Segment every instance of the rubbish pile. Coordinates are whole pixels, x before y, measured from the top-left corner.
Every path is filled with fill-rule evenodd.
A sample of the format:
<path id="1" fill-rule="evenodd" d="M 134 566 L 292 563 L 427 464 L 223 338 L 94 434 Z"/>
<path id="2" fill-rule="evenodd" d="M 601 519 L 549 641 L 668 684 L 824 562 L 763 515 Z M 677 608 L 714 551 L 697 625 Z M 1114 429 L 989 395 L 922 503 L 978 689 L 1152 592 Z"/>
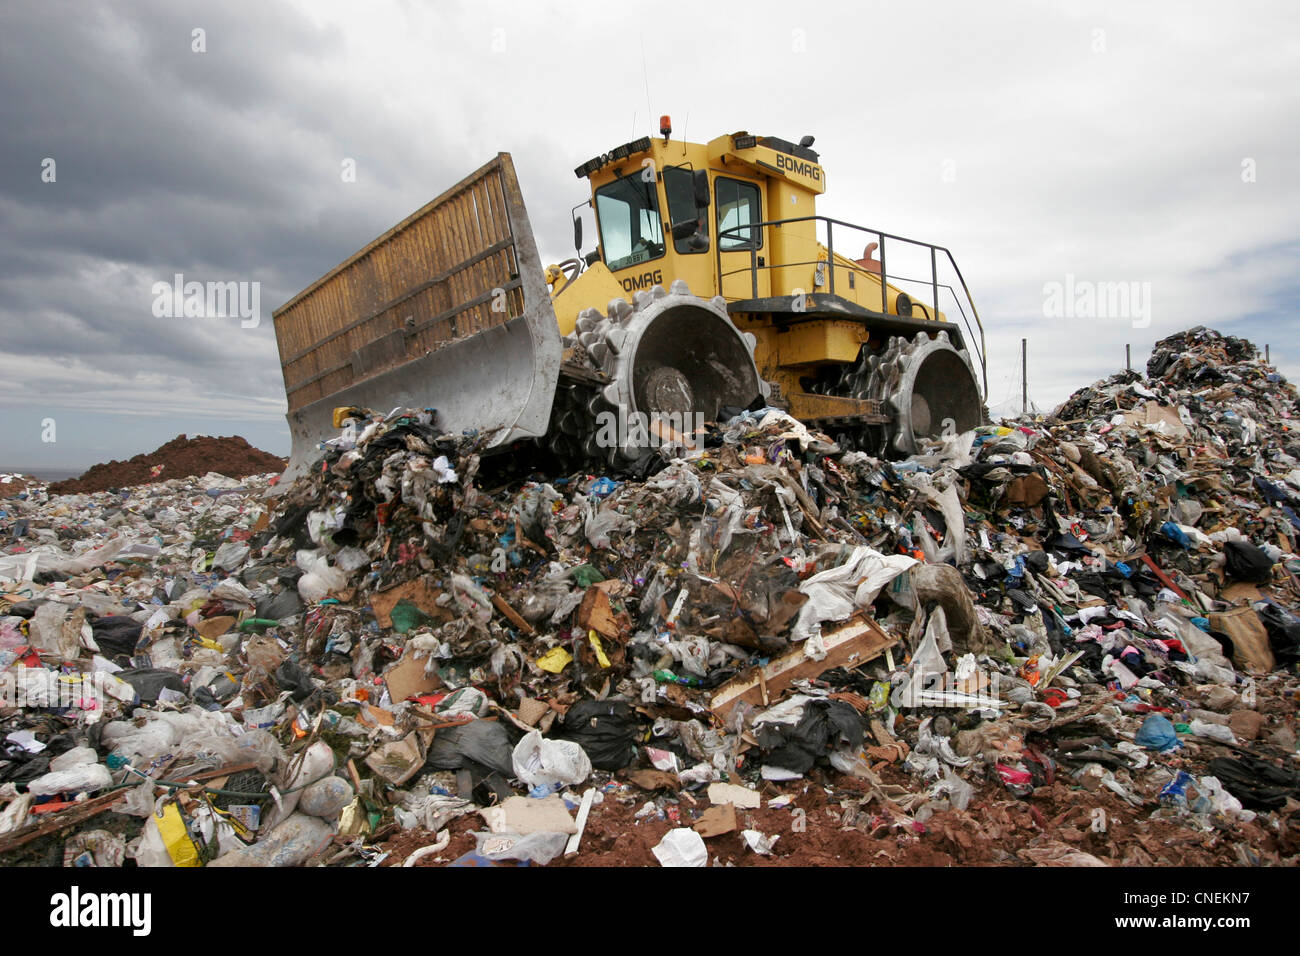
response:
<path id="1" fill-rule="evenodd" d="M 196 477 L 211 472 L 235 478 L 280 471 L 284 468 L 284 460 L 252 446 L 240 436 L 222 437 L 180 435 L 150 453 L 137 455 L 126 461 L 111 461 L 93 466 L 79 477 L 54 483 L 48 488 L 51 494 L 61 495 L 93 493 L 174 478 Z"/>
<path id="2" fill-rule="evenodd" d="M 1050 419 L 980 427 L 896 463 L 845 450 L 772 407 L 711 425 L 701 448 L 666 451 L 647 477 L 584 473 L 507 478 L 478 452 L 479 436 L 440 434 L 435 410 L 353 411 L 314 469 L 287 489 L 270 489 L 271 477 L 184 477 L 110 493 L 61 495 L 36 487 L 0 503 L 0 655 L 5 691 L 0 717 L 0 861 L 84 865 L 773 865 L 963 863 L 1022 865 L 1295 864 L 1300 790 L 1295 728 L 1300 596 L 1300 449 L 1289 424 L 1300 417 L 1296 392 L 1243 341 L 1198 328 L 1158 342 L 1145 379 L 1126 372 L 1077 392 Z"/>

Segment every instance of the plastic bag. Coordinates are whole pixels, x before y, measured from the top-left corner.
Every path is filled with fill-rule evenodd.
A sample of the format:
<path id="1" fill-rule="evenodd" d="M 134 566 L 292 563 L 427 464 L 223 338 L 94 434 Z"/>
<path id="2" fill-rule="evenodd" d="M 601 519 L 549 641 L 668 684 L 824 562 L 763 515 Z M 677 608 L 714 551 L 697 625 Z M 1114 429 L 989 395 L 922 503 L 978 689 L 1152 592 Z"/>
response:
<path id="1" fill-rule="evenodd" d="M 325 599 L 331 592 L 343 589 L 347 583 L 347 575 L 341 570 L 330 566 L 326 558 L 320 556 L 305 574 L 298 580 L 297 589 L 304 602 L 315 603 Z"/>
<path id="2" fill-rule="evenodd" d="M 1163 752 L 1167 752 L 1183 746 L 1173 725 L 1167 718 L 1159 714 L 1149 714 L 1135 735 L 1135 742 L 1144 748 Z"/>
<path id="3" fill-rule="evenodd" d="M 313 693 L 316 689 L 315 681 L 307 671 L 297 664 L 290 660 L 285 660 L 276 669 L 274 675 L 275 682 L 280 689 L 291 692 L 291 696 L 294 701 L 303 701 Z"/>
<path id="4" fill-rule="evenodd" d="M 281 821 L 288 822 L 294 814 L 304 789 L 321 779 L 334 773 L 335 759 L 330 746 L 322 741 L 317 741 L 304 752 L 291 758 L 287 766 L 281 768 L 275 779 L 278 788 L 282 794 L 277 804 L 263 820 L 263 828 L 275 828 Z M 318 823 L 317 818 L 306 818 Z"/>
<path id="5" fill-rule="evenodd" d="M 213 867 L 286 867 L 299 866 L 329 845 L 334 835 L 330 826 L 321 819 L 297 812 L 272 829 L 254 846 L 234 848 L 207 865 Z"/>
<path id="6" fill-rule="evenodd" d="M 1240 581 L 1255 583 L 1267 582 L 1271 576 L 1271 571 L 1274 561 L 1263 550 L 1248 542 L 1228 541 L 1224 546 L 1224 553 L 1226 561 L 1226 571 L 1228 576 Z"/>
<path id="7" fill-rule="evenodd" d="M 1277 662 L 1283 666 L 1300 662 L 1300 619 L 1270 602 L 1260 602 L 1253 605 L 1268 633 L 1270 644 Z"/>
<path id="8" fill-rule="evenodd" d="M 1237 739 L 1230 727 L 1197 719 L 1193 719 L 1189 725 L 1192 733 L 1197 736 L 1236 746 L 1238 743 Z"/>
<path id="9" fill-rule="evenodd" d="M 631 525 L 630 519 L 616 511 L 612 506 L 608 506 L 598 511 L 594 511 L 589 515 L 584 524 L 584 533 L 588 542 L 597 550 L 609 549 L 611 545 L 610 538 L 611 533 L 627 528 Z"/>
<path id="10" fill-rule="evenodd" d="M 682 827 L 668 831 L 652 851 L 663 867 L 704 867 L 708 861 L 708 849 L 699 833 L 691 829 Z"/>
<path id="11" fill-rule="evenodd" d="M 118 812 L 142 818 L 148 817 L 153 813 L 155 801 L 155 782 L 151 779 L 147 779 L 129 791 L 123 801 L 114 809 Z"/>
<path id="12" fill-rule="evenodd" d="M 838 750 L 858 751 L 862 746 L 864 721 L 852 706 L 837 700 L 812 699 L 808 701 L 796 724 L 771 722 L 755 723 L 755 734 L 760 748 L 764 753 L 764 764 L 804 774 L 812 768 L 818 759 Z"/>
<path id="13" fill-rule="evenodd" d="M 427 754 L 426 766 L 435 769 L 457 769 L 465 765 L 468 760 L 509 776 L 515 773 L 510 738 L 502 723 L 474 720 L 461 726 L 445 728 L 437 731 Z"/>
<path id="14" fill-rule="evenodd" d="M 569 839 L 567 834 L 555 832 L 540 832 L 524 835 L 470 831 L 477 841 L 477 854 L 492 861 L 508 859 L 528 860 L 544 866 L 563 853 Z"/>
<path id="15" fill-rule="evenodd" d="M 550 740 L 542 737 L 539 731 L 534 730 L 523 737 L 515 747 L 511 757 L 515 776 L 530 787 L 562 785 L 570 786 L 582 783 L 591 774 L 592 766 L 590 759 L 579 744 L 566 740 Z"/>
<path id="16" fill-rule="evenodd" d="M 226 541 L 218 547 L 213 558 L 212 564 L 214 568 L 219 568 L 228 572 L 233 572 L 244 564 L 250 553 L 250 548 L 248 544 L 236 541 Z"/>
<path id="17" fill-rule="evenodd" d="M 576 703 L 565 713 L 560 738 L 578 743 L 588 756 L 593 767 L 603 770 L 612 771 L 624 768 L 635 759 L 637 747 L 636 741 L 637 725 L 635 714 L 629 704 L 619 701 L 582 700 Z"/>
<path id="18" fill-rule="evenodd" d="M 52 759 L 49 766 L 51 771 L 58 772 L 69 770 L 83 765 L 94 764 L 98 762 L 98 755 L 92 748 L 84 746 L 78 746 Z"/>
<path id="19" fill-rule="evenodd" d="M 112 774 L 106 766 L 97 763 L 76 765 L 62 771 L 47 773 L 30 781 L 27 786 L 29 793 L 38 796 L 68 793 L 92 792 L 113 785 Z"/>
<path id="20" fill-rule="evenodd" d="M 949 767 L 942 767 L 943 778 L 932 787 L 929 796 L 933 798 L 944 796 L 948 797 L 952 809 L 960 811 L 966 810 L 975 793 L 973 785 L 958 777 Z"/>
<path id="21" fill-rule="evenodd" d="M 476 585 L 473 580 L 463 574 L 453 574 L 452 579 L 452 590 L 456 602 L 464 611 L 466 615 L 470 616 L 481 624 L 486 624 L 491 620 L 493 612 L 493 606 L 490 599 L 485 592 Z"/>
<path id="22" fill-rule="evenodd" d="M 490 713 L 491 701 L 483 691 L 473 686 L 461 688 L 452 692 L 434 705 L 435 713 L 448 718 L 457 719 L 468 716 L 485 717 Z"/>
<path id="23" fill-rule="evenodd" d="M 330 821 L 337 820 L 344 807 L 351 803 L 355 796 L 354 788 L 349 782 L 337 776 L 329 776 L 303 789 L 298 806 L 298 812 Z"/>
<path id="24" fill-rule="evenodd" d="M 790 638 L 792 642 L 804 641 L 818 632 L 821 621 L 842 621 L 857 609 L 869 607 L 884 586 L 900 574 L 917 564 L 916 559 L 903 555 L 885 555 L 869 547 L 862 546 L 855 548 L 843 564 L 811 576 L 799 586 L 799 590 L 810 598 L 801 608 Z"/>

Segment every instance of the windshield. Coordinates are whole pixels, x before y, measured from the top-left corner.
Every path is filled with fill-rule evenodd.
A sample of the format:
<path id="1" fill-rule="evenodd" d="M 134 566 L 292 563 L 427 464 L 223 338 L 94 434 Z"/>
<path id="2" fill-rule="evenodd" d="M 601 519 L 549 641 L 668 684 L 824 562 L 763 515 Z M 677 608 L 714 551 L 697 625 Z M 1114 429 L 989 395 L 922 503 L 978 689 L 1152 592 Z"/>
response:
<path id="1" fill-rule="evenodd" d="M 665 249 L 655 183 L 643 181 L 639 175 L 634 174 L 599 189 L 596 194 L 596 208 L 606 266 L 612 271 L 661 257 L 665 254 Z"/>

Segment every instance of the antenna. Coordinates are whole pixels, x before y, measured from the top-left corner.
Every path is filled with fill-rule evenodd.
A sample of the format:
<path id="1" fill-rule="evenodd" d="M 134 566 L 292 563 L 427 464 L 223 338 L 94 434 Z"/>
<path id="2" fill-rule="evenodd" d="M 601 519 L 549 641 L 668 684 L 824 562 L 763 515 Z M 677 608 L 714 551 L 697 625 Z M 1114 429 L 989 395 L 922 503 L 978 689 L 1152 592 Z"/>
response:
<path id="1" fill-rule="evenodd" d="M 653 110 L 651 106 L 651 102 L 648 81 L 648 70 L 644 44 L 644 37 L 642 34 L 640 41 L 643 64 L 643 76 L 647 101 L 648 118 L 653 122 Z M 651 127 L 650 133 L 652 137 L 655 131 Z"/>

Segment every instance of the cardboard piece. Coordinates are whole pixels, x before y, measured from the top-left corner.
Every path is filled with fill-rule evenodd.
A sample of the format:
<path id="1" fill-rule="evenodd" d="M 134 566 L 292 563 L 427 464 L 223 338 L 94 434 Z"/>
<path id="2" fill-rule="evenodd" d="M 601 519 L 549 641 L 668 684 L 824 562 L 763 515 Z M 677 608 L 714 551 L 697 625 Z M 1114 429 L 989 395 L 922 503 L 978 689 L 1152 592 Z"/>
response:
<path id="1" fill-rule="evenodd" d="M 562 799 L 556 793 L 539 799 L 516 796 L 510 797 L 498 805 L 479 810 L 490 832 L 523 835 L 538 832 L 558 832 L 572 835 L 578 833 L 578 828 Z"/>
<path id="2" fill-rule="evenodd" d="M 1189 438 L 1190 434 L 1180 418 L 1176 409 L 1148 401 L 1140 407 L 1129 410 L 1125 414 L 1126 424 L 1152 430 L 1167 437 L 1178 438 Z"/>
<path id="3" fill-rule="evenodd" d="M 1265 722 L 1264 717 L 1256 711 L 1244 709 L 1232 710 L 1229 719 L 1229 726 L 1237 738 L 1244 741 L 1252 741 L 1257 739 Z"/>
<path id="4" fill-rule="evenodd" d="M 1247 606 L 1209 615 L 1210 627 L 1227 635 L 1233 643 L 1233 663 L 1241 669 L 1254 672 L 1268 672 L 1273 670 L 1276 664 L 1265 627 L 1252 607 Z"/>
<path id="5" fill-rule="evenodd" d="M 392 628 L 391 612 L 398 602 L 405 599 L 427 614 L 442 621 L 451 620 L 451 613 L 434 603 L 443 592 L 439 589 L 430 585 L 421 577 L 372 594 L 370 603 L 376 619 L 382 628 Z"/>
<path id="6" fill-rule="evenodd" d="M 855 668 L 876 658 L 898 643 L 869 618 L 855 616 L 835 630 L 823 632 L 823 643 L 826 653 L 822 660 L 814 660 L 807 655 L 803 644 L 798 644 L 760 669 L 756 668 L 738 675 L 714 690 L 710 700 L 710 709 L 714 715 L 724 719 L 739 701 L 744 700 L 757 707 L 763 706 L 764 688 L 770 701 L 776 701 L 799 679 L 814 679 L 826 671 L 839 667 Z"/>
<path id="7" fill-rule="evenodd" d="M 271 674 L 283 661 L 287 655 L 284 649 L 277 640 L 265 635 L 257 635 L 249 638 L 244 648 L 244 655 L 250 667 L 259 668 L 266 674 Z"/>
<path id="8" fill-rule="evenodd" d="M 1263 599 L 1263 595 L 1256 586 L 1246 582 L 1234 582 L 1220 589 L 1219 598 L 1232 604 L 1252 603 Z"/>
<path id="9" fill-rule="evenodd" d="M 587 588 L 582 602 L 578 610 L 578 622 L 584 628 L 596 631 L 599 635 L 614 640 L 620 639 L 623 634 L 630 629 L 631 623 L 626 613 L 614 613 L 606 588 L 601 586 L 605 581 Z"/>
<path id="10" fill-rule="evenodd" d="M 412 733 L 401 739 L 384 744 L 372 751 L 365 759 L 366 765 L 377 775 L 394 785 L 400 785 L 412 777 L 423 767 L 425 760 L 425 751 L 418 734 Z"/>
<path id="11" fill-rule="evenodd" d="M 442 688 L 444 684 L 436 672 L 426 675 L 425 668 L 430 661 L 429 657 L 416 657 L 411 654 L 407 654 L 385 672 L 383 676 L 393 702 L 397 703 L 414 696 L 430 693 Z"/>
<path id="12" fill-rule="evenodd" d="M 627 773 L 626 778 L 633 785 L 650 792 L 658 790 L 667 790 L 678 791 L 681 787 L 680 781 L 676 774 L 656 769 L 638 769 Z"/>
<path id="13" fill-rule="evenodd" d="M 803 605 L 808 601 L 808 595 L 800 591 L 791 589 L 783 594 L 780 601 L 773 602 L 766 619 L 763 623 L 764 632 L 769 635 L 779 634 L 798 614 Z"/>
<path id="14" fill-rule="evenodd" d="M 363 703 L 356 719 L 359 724 L 366 727 L 393 726 L 395 718 L 391 711 L 373 704 Z"/>
<path id="15" fill-rule="evenodd" d="M 235 627 L 237 619 L 233 616 L 224 615 L 200 620 L 195 629 L 204 639 L 213 640 L 227 633 Z"/>
<path id="16" fill-rule="evenodd" d="M 710 784 L 707 791 L 710 802 L 715 805 L 729 804 L 744 809 L 758 809 L 761 805 L 761 797 L 758 792 L 742 786 L 726 783 L 716 782 Z"/>
<path id="17" fill-rule="evenodd" d="M 1031 473 L 1026 475 L 1018 476 L 1007 484 L 1003 499 L 1004 503 L 1015 506 L 1032 508 L 1038 505 L 1048 493 L 1049 489 L 1047 484 L 1041 476 L 1036 473 Z"/>
<path id="18" fill-rule="evenodd" d="M 713 806 L 704 811 L 692 828 L 706 839 L 736 831 L 738 827 L 736 815 L 736 809 L 733 804 L 727 803 Z"/>

